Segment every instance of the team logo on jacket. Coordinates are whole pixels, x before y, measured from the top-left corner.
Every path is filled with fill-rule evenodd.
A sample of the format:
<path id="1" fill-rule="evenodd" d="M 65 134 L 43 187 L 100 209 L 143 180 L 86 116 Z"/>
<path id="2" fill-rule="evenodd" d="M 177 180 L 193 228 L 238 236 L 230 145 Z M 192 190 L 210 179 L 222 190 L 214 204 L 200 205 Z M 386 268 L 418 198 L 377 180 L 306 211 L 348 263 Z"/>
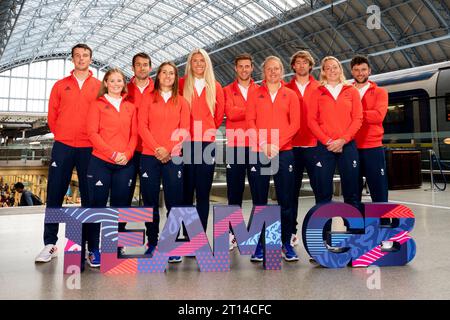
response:
<path id="1" fill-rule="evenodd" d="M 355 160 L 353 160 L 353 167 L 356 168 L 357 166 L 357 161 Z"/>
<path id="2" fill-rule="evenodd" d="M 146 171 L 142 176 L 144 178 L 148 178 L 148 175 Z"/>
<path id="3" fill-rule="evenodd" d="M 381 169 L 381 175 L 384 176 L 385 174 L 384 169 Z"/>
<path id="4" fill-rule="evenodd" d="M 96 186 L 103 186 L 103 182 L 102 184 L 101 180 L 98 180 L 95 185 Z"/>
<path id="5" fill-rule="evenodd" d="M 57 167 L 57 166 L 56 162 L 54 162 L 50 165 L 53 167 Z"/>
<path id="6" fill-rule="evenodd" d="M 293 170 L 293 166 L 291 165 L 289 165 L 289 172 L 292 172 Z"/>
<path id="7" fill-rule="evenodd" d="M 130 179 L 128 185 L 128 187 L 131 187 L 132 181 L 134 180 Z"/>
<path id="8" fill-rule="evenodd" d="M 264 95 L 262 94 L 257 98 L 264 99 Z"/>
<path id="9" fill-rule="evenodd" d="M 181 171 L 178 171 L 177 177 L 180 179 L 182 176 L 182 175 Z"/>
<path id="10" fill-rule="evenodd" d="M 71 89 L 68 85 L 65 89 L 65 91 L 71 90 Z"/>
<path id="11" fill-rule="evenodd" d="M 228 163 L 226 168 L 228 169 L 231 169 L 230 163 L 229 165 Z"/>
<path id="12" fill-rule="evenodd" d="M 109 109 L 110 108 L 109 105 L 105 105 L 105 109 Z"/>
<path id="13" fill-rule="evenodd" d="M 318 167 L 322 167 L 322 166 L 321 162 L 319 162 L 315 165 Z"/>
<path id="14" fill-rule="evenodd" d="M 251 168 L 251 172 L 256 172 L 257 171 L 255 167 L 254 166 Z"/>

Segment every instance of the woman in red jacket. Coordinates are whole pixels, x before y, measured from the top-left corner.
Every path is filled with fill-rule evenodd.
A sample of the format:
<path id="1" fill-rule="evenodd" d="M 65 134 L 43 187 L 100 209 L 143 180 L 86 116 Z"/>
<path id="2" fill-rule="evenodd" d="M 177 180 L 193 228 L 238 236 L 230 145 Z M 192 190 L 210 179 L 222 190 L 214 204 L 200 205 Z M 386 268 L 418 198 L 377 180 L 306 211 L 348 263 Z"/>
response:
<path id="1" fill-rule="evenodd" d="M 323 59 L 321 65 L 320 85 L 312 95 L 308 115 L 308 125 L 312 132 L 318 140 L 317 153 L 317 162 L 315 166 L 315 176 L 317 193 L 316 198 L 317 203 L 325 203 L 332 201 L 333 189 L 333 177 L 337 164 L 339 171 L 344 200 L 343 201 L 359 208 L 358 194 L 359 160 L 354 138 L 362 124 L 362 107 L 358 90 L 349 83 L 346 83 L 341 63 L 334 57 L 328 56 Z"/>
<path id="2" fill-rule="evenodd" d="M 91 207 L 106 207 L 110 195 L 110 207 L 125 207 L 130 205 L 129 196 L 134 170 L 132 159 L 137 142 L 137 118 L 135 105 L 126 100 L 127 87 L 124 74 L 118 69 L 111 69 L 105 75 L 96 101 L 92 104 L 87 117 L 87 130 L 89 138 L 93 146 L 93 150 L 88 169 L 88 182 Z M 92 240 L 93 235 L 89 236 L 89 241 L 94 241 L 92 251 L 90 248 L 89 262 L 92 267 L 100 267 L 100 258 L 98 241 L 100 232 L 96 232 L 96 239 Z"/>
<path id="3" fill-rule="evenodd" d="M 252 93 L 246 113 L 247 129 L 254 131 L 254 135 L 249 135 L 252 141 L 256 134 L 257 140 L 251 142 L 253 151 L 257 151 L 257 156 L 250 156 L 250 160 L 258 158 L 257 164 L 250 169 L 250 174 L 255 181 L 256 188 L 254 200 L 256 205 L 263 205 L 267 204 L 270 176 L 274 176 L 276 194 L 278 203 L 281 207 L 281 225 L 283 250 L 286 261 L 297 261 L 298 257 L 290 242 L 294 227 L 294 218 L 292 200 L 295 182 L 294 177 L 294 156 L 292 150 L 292 140 L 300 127 L 300 114 L 299 99 L 294 91 L 282 85 L 282 79 L 284 72 L 283 64 L 279 58 L 274 56 L 268 56 L 262 66 L 264 80 L 262 86 Z M 250 259 L 256 262 L 263 260 L 262 246 L 259 242 L 254 255 Z"/>
<path id="4" fill-rule="evenodd" d="M 143 150 L 140 165 L 140 180 L 144 206 L 153 207 L 153 222 L 146 224 L 148 240 L 148 248 L 146 254 L 152 254 L 158 242 L 159 226 L 159 204 L 160 182 L 162 178 L 165 202 L 168 214 L 173 206 L 183 205 L 183 164 L 180 156 L 182 142 L 189 134 L 190 117 L 189 106 L 186 100 L 178 94 L 178 71 L 176 65 L 172 62 L 163 62 L 157 72 L 154 88 L 146 104 L 141 105 L 139 111 L 138 130 L 143 142 Z M 169 262 L 181 262 L 181 257 L 169 257 Z"/>
<path id="5" fill-rule="evenodd" d="M 203 226 L 206 232 L 209 209 L 210 191 L 212 186 L 215 164 L 215 138 L 216 132 L 223 120 L 224 114 L 224 95 L 222 87 L 215 79 L 211 61 L 205 50 L 201 49 L 195 49 L 188 56 L 184 78 L 180 78 L 180 92 L 189 103 L 191 115 L 190 120 L 190 127 L 191 141 L 185 144 L 183 149 L 184 167 L 184 203 L 187 205 L 193 205 L 194 190 L 196 195 L 196 207 Z"/>

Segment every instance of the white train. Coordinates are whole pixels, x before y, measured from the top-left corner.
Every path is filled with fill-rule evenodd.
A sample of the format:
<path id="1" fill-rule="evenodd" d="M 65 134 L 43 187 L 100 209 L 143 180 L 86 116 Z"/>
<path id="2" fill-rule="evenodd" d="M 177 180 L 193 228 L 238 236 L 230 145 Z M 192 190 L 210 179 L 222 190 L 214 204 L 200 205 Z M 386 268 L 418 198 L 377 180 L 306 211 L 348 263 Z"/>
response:
<path id="1" fill-rule="evenodd" d="M 388 147 L 411 147 L 423 150 L 433 149 L 444 164 L 450 165 L 450 145 L 444 143 L 444 139 L 450 137 L 450 61 L 440 63 L 376 75 L 369 78 L 379 85 L 387 89 L 389 93 L 389 108 L 384 123 L 385 135 L 382 143 Z M 427 153 L 423 151 L 423 160 L 427 160 Z"/>

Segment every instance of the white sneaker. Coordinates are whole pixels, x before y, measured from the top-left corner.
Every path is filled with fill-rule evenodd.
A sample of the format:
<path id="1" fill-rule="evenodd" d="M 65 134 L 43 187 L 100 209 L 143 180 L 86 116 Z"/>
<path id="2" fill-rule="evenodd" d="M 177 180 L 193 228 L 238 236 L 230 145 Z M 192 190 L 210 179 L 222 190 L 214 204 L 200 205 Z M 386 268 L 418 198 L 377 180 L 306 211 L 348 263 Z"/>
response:
<path id="1" fill-rule="evenodd" d="M 51 244 L 45 246 L 35 259 L 35 262 L 48 262 L 53 258 L 57 256 L 57 248 L 55 245 Z"/>
<path id="2" fill-rule="evenodd" d="M 232 251 L 236 246 L 237 248 L 237 242 L 235 237 L 230 231 L 229 236 L 229 250 Z"/>
<path id="3" fill-rule="evenodd" d="M 292 234 L 291 239 L 291 246 L 297 246 L 299 243 L 299 239 L 296 234 Z"/>
<path id="4" fill-rule="evenodd" d="M 392 250 L 394 246 L 394 242 L 392 241 L 382 241 L 381 249 L 386 251 L 388 251 Z"/>

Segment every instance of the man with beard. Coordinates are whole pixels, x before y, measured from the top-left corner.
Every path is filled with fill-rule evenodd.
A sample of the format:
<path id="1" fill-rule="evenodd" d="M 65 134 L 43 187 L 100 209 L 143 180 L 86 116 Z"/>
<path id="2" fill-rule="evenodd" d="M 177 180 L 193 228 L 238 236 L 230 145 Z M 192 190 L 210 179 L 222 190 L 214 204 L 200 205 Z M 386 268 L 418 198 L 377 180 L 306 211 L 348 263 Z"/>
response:
<path id="1" fill-rule="evenodd" d="M 363 187 L 362 176 L 366 177 L 371 196 L 373 202 L 388 202 L 388 188 L 385 159 L 385 154 L 382 142 L 384 131 L 382 123 L 387 112 L 388 102 L 388 95 L 385 89 L 378 87 L 374 82 L 367 80 L 371 74 L 371 70 L 369 62 L 367 58 L 363 56 L 355 56 L 351 61 L 351 72 L 355 81 L 354 85 L 359 91 L 363 108 L 363 123 L 355 138 L 359 154 L 360 166 L 360 184 L 359 201 L 361 201 L 361 196 Z"/>

